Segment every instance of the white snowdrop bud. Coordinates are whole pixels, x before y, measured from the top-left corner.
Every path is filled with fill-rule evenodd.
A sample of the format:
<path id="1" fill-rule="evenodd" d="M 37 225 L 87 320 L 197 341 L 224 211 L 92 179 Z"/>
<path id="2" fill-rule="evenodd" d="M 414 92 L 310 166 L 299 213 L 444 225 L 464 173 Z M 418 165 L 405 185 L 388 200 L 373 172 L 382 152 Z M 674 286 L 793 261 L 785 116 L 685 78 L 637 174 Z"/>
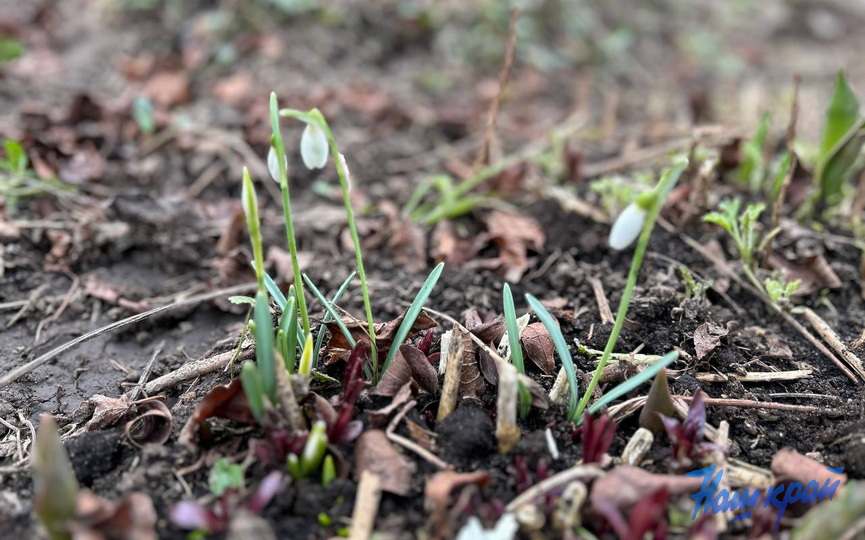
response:
<path id="1" fill-rule="evenodd" d="M 311 170 L 323 168 L 326 164 L 329 150 L 326 136 L 322 129 L 316 124 L 308 123 L 302 134 L 300 145 L 301 157 L 306 167 Z"/>
<path id="2" fill-rule="evenodd" d="M 280 183 L 280 174 L 277 153 L 271 145 L 267 157 L 267 167 L 270 174 L 273 180 L 278 184 Z M 285 165 L 287 171 L 288 166 L 287 157 L 284 157 Z"/>
<path id="3" fill-rule="evenodd" d="M 635 241 L 642 231 L 647 215 L 647 211 L 641 206 L 636 203 L 631 203 L 626 208 L 618 217 L 614 223 L 610 232 L 609 243 L 613 249 L 620 250 L 627 248 Z"/>

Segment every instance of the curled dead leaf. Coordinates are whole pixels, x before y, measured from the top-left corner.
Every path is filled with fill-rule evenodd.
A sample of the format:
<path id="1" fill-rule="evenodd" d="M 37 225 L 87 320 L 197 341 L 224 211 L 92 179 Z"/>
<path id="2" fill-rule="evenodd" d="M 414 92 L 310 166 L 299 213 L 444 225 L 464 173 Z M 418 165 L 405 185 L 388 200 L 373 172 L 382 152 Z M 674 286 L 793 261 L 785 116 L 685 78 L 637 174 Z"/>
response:
<path id="1" fill-rule="evenodd" d="M 138 415 L 126 424 L 125 429 L 126 437 L 133 446 L 140 448 L 146 444 L 163 444 L 171 436 L 172 422 L 172 415 L 167 406 L 162 401 L 148 401 L 138 406 Z"/>
<path id="2" fill-rule="evenodd" d="M 243 390 L 240 378 L 235 378 L 230 384 L 214 387 L 198 404 L 181 431 L 178 442 L 191 449 L 196 449 L 199 443 L 200 429 L 203 423 L 210 418 L 224 418 L 250 424 L 256 424 L 251 412 Z"/>

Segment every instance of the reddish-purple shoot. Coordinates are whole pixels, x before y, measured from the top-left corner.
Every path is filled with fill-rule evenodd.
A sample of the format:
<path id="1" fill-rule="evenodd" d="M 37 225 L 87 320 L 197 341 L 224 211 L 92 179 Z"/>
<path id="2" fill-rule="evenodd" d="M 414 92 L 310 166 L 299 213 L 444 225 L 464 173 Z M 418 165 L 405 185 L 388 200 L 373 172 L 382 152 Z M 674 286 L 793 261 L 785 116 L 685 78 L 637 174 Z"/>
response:
<path id="1" fill-rule="evenodd" d="M 293 433 L 283 429 L 276 429 L 267 433 L 267 438 L 263 440 L 258 440 L 255 449 L 255 455 L 259 461 L 268 465 L 277 466 L 284 466 L 287 456 L 292 453 L 298 455 L 302 453 L 309 434 L 308 432 Z"/>
<path id="2" fill-rule="evenodd" d="M 526 457 L 518 455 L 514 457 L 513 469 L 512 470 L 516 480 L 517 493 L 521 493 L 527 490 L 532 486 L 532 482 L 529 471 Z"/>
<path id="3" fill-rule="evenodd" d="M 612 501 L 600 498 L 593 501 L 594 506 L 606 519 L 613 529 L 620 540 L 641 540 L 646 537 L 647 533 L 652 533 L 652 538 L 665 538 L 667 531 L 666 512 L 668 504 L 668 494 L 666 488 L 662 487 L 647 497 L 640 499 L 633 507 L 627 522 L 621 512 Z"/>
<path id="4" fill-rule="evenodd" d="M 218 505 L 215 510 L 193 501 L 181 501 L 172 508 L 170 519 L 175 525 L 184 530 L 205 530 L 212 534 L 221 534 L 227 530 L 238 509 L 243 508 L 255 515 L 259 515 L 276 494 L 279 489 L 282 477 L 280 472 L 274 471 L 264 478 L 255 491 L 244 502 L 240 498 L 236 489 L 227 489 L 218 500 Z"/>
<path id="5" fill-rule="evenodd" d="M 364 428 L 360 420 L 352 421 L 356 401 L 367 384 L 363 377 L 363 368 L 369 356 L 369 347 L 360 341 L 352 351 L 347 363 L 343 381 L 343 394 L 339 410 L 336 419 L 328 428 L 328 442 L 340 444 L 350 442 L 359 436 Z"/>
<path id="6" fill-rule="evenodd" d="M 688 466 L 694 461 L 714 450 L 722 450 L 719 446 L 703 441 L 705 432 L 706 412 L 702 390 L 698 388 L 693 397 L 685 420 L 681 423 L 678 419 L 667 417 L 659 413 L 665 430 L 672 445 L 674 462 Z"/>
<path id="7" fill-rule="evenodd" d="M 583 463 L 600 463 L 613 441 L 617 425 L 615 421 L 604 413 L 596 418 L 587 413 L 584 417 L 584 421 L 581 427 L 580 431 L 582 439 L 583 457 Z"/>
<path id="8" fill-rule="evenodd" d="M 417 348 L 427 356 L 431 355 L 430 354 L 430 350 L 432 345 L 432 340 L 434 332 L 434 329 L 430 328 L 418 344 Z"/>

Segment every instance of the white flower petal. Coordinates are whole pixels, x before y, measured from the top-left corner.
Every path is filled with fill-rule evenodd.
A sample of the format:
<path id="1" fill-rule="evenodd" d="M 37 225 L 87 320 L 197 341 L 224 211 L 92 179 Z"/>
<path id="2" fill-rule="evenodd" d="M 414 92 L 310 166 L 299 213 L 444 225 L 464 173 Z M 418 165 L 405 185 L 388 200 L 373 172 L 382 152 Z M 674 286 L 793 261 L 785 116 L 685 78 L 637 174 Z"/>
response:
<path id="1" fill-rule="evenodd" d="M 280 183 L 280 178 L 278 160 L 277 154 L 271 145 L 267 157 L 267 167 L 270 174 L 273 180 L 278 184 Z M 285 165 L 287 171 L 288 167 L 287 157 L 284 157 Z"/>
<path id="2" fill-rule="evenodd" d="M 308 123 L 302 134 L 300 145 L 301 157 L 306 167 L 311 170 L 323 168 L 326 164 L 329 152 L 327 139 L 322 129 L 318 125 Z"/>
<path id="3" fill-rule="evenodd" d="M 610 246 L 614 249 L 621 250 L 626 248 L 632 244 L 640 234 L 643 228 L 648 213 L 641 207 L 635 203 L 631 203 L 618 217 L 614 223 L 610 232 L 609 241 Z"/>
<path id="4" fill-rule="evenodd" d="M 458 533 L 457 540 L 512 540 L 516 535 L 519 525 L 518 521 L 513 513 L 507 513 L 502 515 L 492 529 L 484 529 L 479 519 L 475 516 L 469 517 L 466 523 Z"/>

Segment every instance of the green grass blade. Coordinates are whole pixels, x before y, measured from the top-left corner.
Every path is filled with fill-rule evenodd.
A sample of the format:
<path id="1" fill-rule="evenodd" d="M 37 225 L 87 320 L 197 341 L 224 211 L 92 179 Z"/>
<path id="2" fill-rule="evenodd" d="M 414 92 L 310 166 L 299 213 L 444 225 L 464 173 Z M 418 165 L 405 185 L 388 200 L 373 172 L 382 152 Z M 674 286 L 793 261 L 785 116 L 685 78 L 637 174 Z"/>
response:
<path id="1" fill-rule="evenodd" d="M 313 353 L 313 369 L 317 367 L 318 358 L 322 346 L 325 334 L 325 326 L 322 325 L 318 333 Z M 341 298 L 356 275 L 356 271 L 353 271 L 346 279 L 331 299 L 330 303 L 335 305 Z M 330 312 L 326 312 L 322 320 L 323 323 L 329 322 L 332 318 Z"/>
<path id="2" fill-rule="evenodd" d="M 395 335 L 390 349 L 380 372 L 374 375 L 379 377 L 386 372 L 390 364 L 397 354 L 400 345 L 404 342 L 407 337 L 409 332 L 436 284 L 444 268 L 444 263 L 439 263 L 432 271 L 424 282 L 406 313 L 402 322 Z"/>
<path id="3" fill-rule="evenodd" d="M 254 310 L 254 316 L 255 326 L 254 333 L 256 345 L 256 358 L 261 375 L 262 385 L 266 395 L 275 401 L 276 391 L 275 359 L 274 354 L 274 330 L 267 296 L 264 291 L 259 291 L 256 296 L 256 302 Z"/>
<path id="4" fill-rule="evenodd" d="M 281 311 L 285 310 L 287 299 L 275 282 L 265 271 L 263 275 L 265 286 L 268 292 L 274 300 Z M 252 267 L 255 267 L 254 263 Z"/>
<path id="5" fill-rule="evenodd" d="M 243 364 L 240 376 L 243 389 L 251 412 L 254 418 L 260 423 L 264 413 L 264 403 L 262 383 L 260 374 L 255 364 L 248 361 Z"/>
<path id="6" fill-rule="evenodd" d="M 511 361 L 520 374 L 525 374 L 523 355 L 519 337 L 519 333 L 513 298 L 511 290 L 507 282 L 503 288 L 503 308 L 508 337 L 510 348 Z"/>
<path id="7" fill-rule="evenodd" d="M 569 420 L 575 420 L 575 416 L 579 399 L 576 372 L 574 363 L 564 337 L 559 327 L 552 316 L 542 304 L 532 295 L 526 294 L 526 299 L 530 306 L 536 313 L 539 319 L 544 325 L 550 335 L 566 373 L 569 385 Z"/>
<path id="8" fill-rule="evenodd" d="M 280 320 L 280 331 L 284 334 L 285 344 L 284 351 L 282 351 L 285 366 L 289 373 L 294 373 L 296 361 L 297 335 L 298 326 L 297 321 L 297 307 L 295 298 L 290 295 L 288 302 Z"/>
<path id="9" fill-rule="evenodd" d="M 339 316 L 336 312 L 332 302 L 329 302 L 309 278 L 305 273 L 302 278 L 315 297 L 321 304 L 337 325 L 351 347 L 353 348 L 357 343 Z"/>
<path id="10" fill-rule="evenodd" d="M 596 402 L 588 408 L 589 414 L 594 414 L 604 406 L 632 391 L 644 383 L 654 378 L 660 370 L 666 367 L 677 359 L 679 355 L 678 351 L 671 351 L 653 364 L 633 377 L 623 382 L 605 394 Z"/>

